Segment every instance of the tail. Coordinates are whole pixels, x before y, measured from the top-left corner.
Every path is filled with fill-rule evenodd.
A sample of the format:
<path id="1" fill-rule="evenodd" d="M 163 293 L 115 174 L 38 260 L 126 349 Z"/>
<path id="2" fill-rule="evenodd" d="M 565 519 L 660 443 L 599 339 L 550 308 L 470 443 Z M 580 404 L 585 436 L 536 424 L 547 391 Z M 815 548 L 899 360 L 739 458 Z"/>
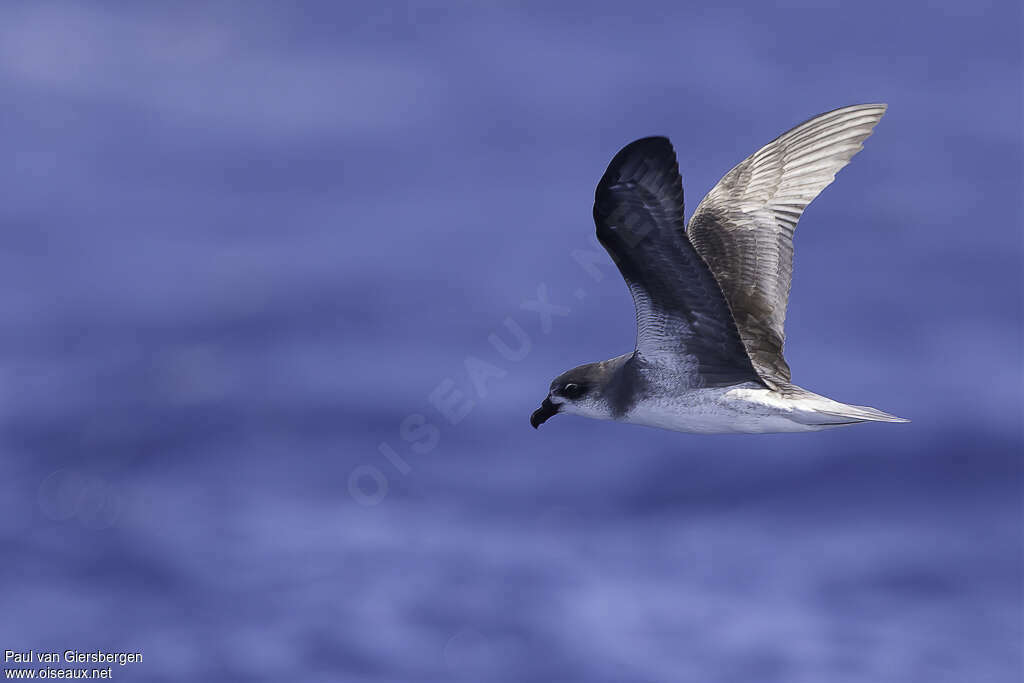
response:
<path id="1" fill-rule="evenodd" d="M 906 423 L 911 421 L 868 406 L 860 406 L 841 403 L 794 385 L 788 385 L 782 390 L 783 394 L 799 403 L 805 411 L 799 421 L 811 425 L 826 427 L 871 422 Z"/>
<path id="2" fill-rule="evenodd" d="M 868 406 L 860 406 L 845 404 L 840 404 L 834 409 L 816 409 L 820 415 L 837 418 L 836 422 L 827 421 L 826 424 L 832 424 L 853 423 L 870 421 L 896 423 L 907 423 L 911 421 Z"/>

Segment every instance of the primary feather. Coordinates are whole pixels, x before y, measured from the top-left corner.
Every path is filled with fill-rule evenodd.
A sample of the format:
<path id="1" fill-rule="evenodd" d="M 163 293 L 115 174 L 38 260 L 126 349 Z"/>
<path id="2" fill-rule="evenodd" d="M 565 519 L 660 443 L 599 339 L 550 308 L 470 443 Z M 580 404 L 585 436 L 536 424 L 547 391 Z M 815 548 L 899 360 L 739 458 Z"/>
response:
<path id="1" fill-rule="evenodd" d="M 802 212 L 859 150 L 886 110 L 885 104 L 866 104 L 844 107 L 810 119 L 773 140 L 730 170 L 699 204 L 687 227 L 688 239 L 712 271 L 725 296 L 744 345 L 760 378 L 776 388 L 790 382 L 790 370 L 783 356 L 785 318 L 792 276 L 793 234 Z"/>

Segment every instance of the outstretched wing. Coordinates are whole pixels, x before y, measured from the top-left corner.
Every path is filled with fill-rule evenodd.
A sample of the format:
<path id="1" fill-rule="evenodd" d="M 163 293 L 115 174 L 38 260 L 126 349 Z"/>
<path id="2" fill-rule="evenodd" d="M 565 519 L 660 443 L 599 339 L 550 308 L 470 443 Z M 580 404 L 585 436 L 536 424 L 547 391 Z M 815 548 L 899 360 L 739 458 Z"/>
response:
<path id="1" fill-rule="evenodd" d="M 791 283 L 794 230 L 805 207 L 834 179 L 835 175 L 856 154 L 886 110 L 886 104 L 869 104 L 844 107 L 812 118 L 773 140 L 729 171 L 699 204 L 687 227 L 689 240 L 714 274 L 728 302 L 742 341 L 760 377 L 772 387 L 790 382 L 790 370 L 783 357 L 785 315 Z"/>
<path id="2" fill-rule="evenodd" d="M 718 386 L 758 380 L 717 282 L 685 236 L 683 217 L 683 190 L 674 151 L 666 137 L 650 137 L 629 144 L 615 156 L 596 189 L 594 211 L 597 237 L 615 261 L 633 296 L 638 331 L 636 348 L 641 358 L 671 365 L 682 382 L 692 386 Z"/>

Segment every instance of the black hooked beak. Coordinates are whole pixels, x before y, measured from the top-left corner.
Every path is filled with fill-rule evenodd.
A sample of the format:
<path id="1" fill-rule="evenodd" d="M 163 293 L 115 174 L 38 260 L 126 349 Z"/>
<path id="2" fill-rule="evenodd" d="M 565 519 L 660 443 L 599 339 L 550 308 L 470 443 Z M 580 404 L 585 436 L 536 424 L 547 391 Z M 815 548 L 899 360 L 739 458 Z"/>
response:
<path id="1" fill-rule="evenodd" d="M 530 423 L 533 428 L 537 428 L 550 418 L 559 412 L 559 406 L 551 402 L 549 398 L 545 398 L 540 408 L 533 412 L 530 418 Z"/>

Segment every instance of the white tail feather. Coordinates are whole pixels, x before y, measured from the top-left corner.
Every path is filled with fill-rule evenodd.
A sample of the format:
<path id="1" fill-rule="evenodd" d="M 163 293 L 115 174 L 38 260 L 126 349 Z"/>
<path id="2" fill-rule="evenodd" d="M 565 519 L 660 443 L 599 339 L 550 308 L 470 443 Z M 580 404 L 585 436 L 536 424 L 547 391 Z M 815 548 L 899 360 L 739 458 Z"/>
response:
<path id="1" fill-rule="evenodd" d="M 842 420 L 855 421 L 859 422 L 866 421 L 872 421 L 896 423 L 906 423 L 911 421 L 868 406 L 860 406 L 845 404 L 839 404 L 835 409 L 824 409 L 818 408 L 816 412 L 822 415 L 838 418 L 837 423 Z"/>

